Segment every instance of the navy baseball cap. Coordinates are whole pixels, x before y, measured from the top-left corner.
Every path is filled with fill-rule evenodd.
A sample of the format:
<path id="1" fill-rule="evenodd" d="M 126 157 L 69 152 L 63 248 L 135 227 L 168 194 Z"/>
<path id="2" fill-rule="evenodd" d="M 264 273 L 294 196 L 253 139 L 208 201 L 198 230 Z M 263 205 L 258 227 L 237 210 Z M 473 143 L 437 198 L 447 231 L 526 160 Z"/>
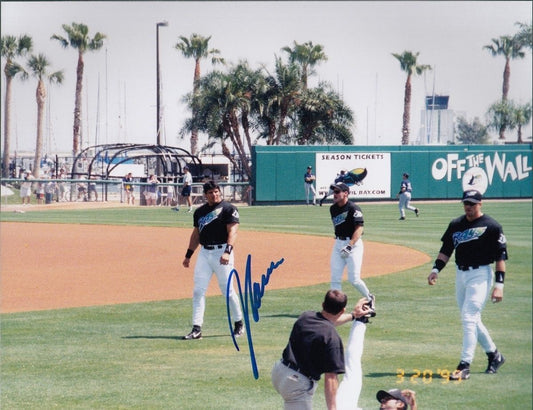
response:
<path id="1" fill-rule="evenodd" d="M 408 409 L 409 407 L 407 400 L 402 394 L 400 390 L 398 389 L 394 389 L 387 391 L 381 390 L 377 392 L 376 397 L 377 399 L 381 404 L 382 400 L 387 399 L 387 400 L 392 399 L 398 400 L 404 403 L 405 404 L 405 408 Z"/>
<path id="2" fill-rule="evenodd" d="M 341 182 L 338 182 L 338 183 L 330 185 L 330 189 L 334 190 L 336 189 L 340 189 L 340 190 L 345 192 L 349 192 L 349 187 L 345 184 Z"/>
<path id="3" fill-rule="evenodd" d="M 482 195 L 479 191 L 475 190 L 468 190 L 463 193 L 462 202 L 480 203 L 482 200 Z"/>

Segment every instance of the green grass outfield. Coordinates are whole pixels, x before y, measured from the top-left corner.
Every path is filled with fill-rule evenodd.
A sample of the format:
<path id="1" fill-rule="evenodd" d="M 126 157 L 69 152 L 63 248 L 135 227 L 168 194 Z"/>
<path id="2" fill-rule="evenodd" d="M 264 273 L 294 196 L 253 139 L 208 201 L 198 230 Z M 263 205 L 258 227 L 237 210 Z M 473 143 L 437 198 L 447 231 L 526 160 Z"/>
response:
<path id="1" fill-rule="evenodd" d="M 183 341 L 179 338 L 190 330 L 191 299 L 9 314 L 1 314 L 1 409 L 281 409 L 282 401 L 271 385 L 270 370 L 285 346 L 294 320 L 303 310 L 318 310 L 328 283 L 313 286 L 270 291 L 267 286 L 261 302 L 258 322 L 251 321 L 251 330 L 259 374 L 257 381 L 253 376 L 246 338 L 239 338 L 240 352 L 233 347 L 225 317 L 225 302 L 222 296 L 208 297 L 203 340 Z M 378 315 L 368 327 L 363 358 L 363 387 L 359 403 L 365 410 L 378 408 L 375 394 L 378 389 L 407 388 L 416 390 L 420 409 L 532 409 L 532 202 L 528 201 L 486 201 L 482 209 L 501 223 L 507 236 L 509 252 L 504 302 L 494 305 L 489 303 L 484 310 L 484 321 L 507 360 L 498 375 L 485 375 L 486 357 L 478 345 L 470 381 L 450 383 L 437 375 L 444 370 L 452 371 L 460 358 L 462 334 L 459 314 L 454 298 L 454 269 L 449 266 L 442 273 L 437 287 L 429 287 L 425 282 L 432 263 L 391 275 L 365 279 L 377 297 Z M 440 246 L 440 238 L 450 220 L 463 212 L 459 202 L 427 203 L 419 201 L 420 219 L 409 213 L 407 221 L 398 221 L 397 206 L 392 203 L 362 203 L 366 224 L 365 240 L 405 245 L 428 253 L 433 260 Z M 113 208 L 97 210 L 55 210 L 0 213 L 0 221 L 109 224 L 192 227 L 192 215 L 162 208 Z M 287 206 L 241 207 L 241 230 L 291 232 L 308 235 L 331 235 L 328 207 Z M 322 381 L 314 401 L 315 409 L 325 409 Z M 351 304 L 360 297 L 353 288 L 345 286 Z M 350 327 L 344 326 L 338 329 L 345 341 Z M 265 271 L 254 266 L 254 282 Z M 178 271 L 182 255 L 176 255 Z"/>

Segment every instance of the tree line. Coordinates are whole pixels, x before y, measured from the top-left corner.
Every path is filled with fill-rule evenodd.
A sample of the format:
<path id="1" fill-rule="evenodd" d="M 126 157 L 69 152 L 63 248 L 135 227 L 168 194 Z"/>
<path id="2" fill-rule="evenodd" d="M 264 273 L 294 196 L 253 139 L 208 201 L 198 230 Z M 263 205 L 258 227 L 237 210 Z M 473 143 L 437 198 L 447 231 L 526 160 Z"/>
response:
<path id="1" fill-rule="evenodd" d="M 355 143 L 352 131 L 356 122 L 354 113 L 330 83 L 321 81 L 314 87 L 309 87 L 308 78 L 316 74 L 317 65 L 328 60 L 323 46 L 310 41 L 301 44 L 296 42 L 281 49 L 281 56 L 275 55 L 274 68 L 270 71 L 264 66 L 252 69 L 246 60 L 228 64 L 221 56 L 220 51 L 209 46 L 211 37 L 193 34 L 188 37 L 180 36 L 174 48 L 186 58 L 191 58 L 195 62 L 192 91 L 183 97 L 191 113 L 179 131 L 182 137 L 190 136 L 190 153 L 194 155 L 216 144 L 222 146 L 222 152 L 236 167 L 239 163 L 245 175 L 251 178 L 251 166 L 248 160 L 251 147 L 260 141 L 270 145 L 290 144 L 305 145 L 339 144 L 348 145 Z M 485 126 L 477 117 L 471 123 L 462 117 L 458 121 L 458 140 L 463 143 L 487 143 L 488 129 L 496 129 L 503 141 L 507 129 L 518 129 L 518 142 L 522 142 L 521 129 L 531 120 L 531 101 L 521 106 L 509 99 L 510 61 L 524 57 L 527 49 L 532 50 L 532 37 L 531 24 L 518 23 L 518 32 L 511 36 L 507 35 L 492 39 L 492 43 L 483 47 L 495 57 L 503 56 L 505 60 L 501 100 L 491 105 L 487 113 L 488 121 Z M 16 36 L 6 35 L 1 37 L 1 55 L 5 62 L 6 93 L 4 103 L 4 146 L 2 162 L 2 176 L 7 177 L 9 173 L 12 79 L 26 80 L 30 75 L 37 79 L 36 97 L 38 112 L 35 158 L 33 172 L 37 176 L 42 153 L 42 134 L 46 92 L 45 79 L 51 84 L 62 84 L 64 71 L 50 72 L 50 61 L 42 54 L 31 54 L 33 50 L 32 38 L 27 35 Z M 101 50 L 106 38 L 105 34 L 99 32 L 90 37 L 88 27 L 80 22 L 62 26 L 63 34 L 52 34 L 51 40 L 56 41 L 64 48 L 73 48 L 77 53 L 76 86 L 73 125 L 73 155 L 80 153 L 81 118 L 81 103 L 85 52 Z M 401 53 L 391 53 L 407 76 L 405 82 L 401 144 L 409 145 L 412 78 L 430 70 L 432 66 L 418 63 L 419 52 L 405 51 Z M 209 58 L 213 65 L 222 65 L 223 69 L 215 69 L 206 75 L 201 76 L 201 60 Z M 205 147 L 198 147 L 198 132 L 207 133 L 208 141 Z M 27 58 L 25 68 L 18 60 Z"/>

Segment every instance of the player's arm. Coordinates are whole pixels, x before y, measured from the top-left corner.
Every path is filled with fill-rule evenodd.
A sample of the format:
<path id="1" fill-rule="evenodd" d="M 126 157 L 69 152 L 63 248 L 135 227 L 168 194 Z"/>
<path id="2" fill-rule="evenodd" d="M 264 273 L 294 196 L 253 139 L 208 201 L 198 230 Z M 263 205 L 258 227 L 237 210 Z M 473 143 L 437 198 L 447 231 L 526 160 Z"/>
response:
<path id="1" fill-rule="evenodd" d="M 224 252 L 220 258 L 220 264 L 229 264 L 230 254 L 232 253 L 234 245 L 236 241 L 239 223 L 235 222 L 226 225 L 228 235 L 227 240 L 227 244 L 226 248 Z"/>
<path id="2" fill-rule="evenodd" d="M 496 261 L 495 266 L 496 273 L 495 274 L 495 283 L 492 292 L 491 299 L 493 303 L 497 303 L 503 301 L 503 294 L 504 280 L 506 268 L 506 264 L 505 260 Z"/>
<path id="3" fill-rule="evenodd" d="M 334 323 L 335 326 L 339 326 L 353 321 L 358 318 L 362 317 L 370 313 L 370 309 L 368 306 L 368 300 L 365 298 L 361 298 L 354 307 L 352 311 L 347 313 L 340 315 Z"/>
<path id="4" fill-rule="evenodd" d="M 361 224 L 357 224 L 359 225 L 356 225 L 354 232 L 350 241 L 350 246 L 354 246 L 356 242 L 360 239 L 364 231 L 364 226 Z"/>
<path id="5" fill-rule="evenodd" d="M 433 286 L 436 282 L 438 278 L 438 274 L 446 265 L 449 260 L 449 256 L 441 252 L 440 252 L 437 257 L 434 264 L 431 272 L 428 277 L 428 284 Z"/>
<path id="6" fill-rule="evenodd" d="M 199 231 L 197 227 L 194 227 L 194 228 L 191 234 L 188 248 L 185 257 L 183 261 L 183 266 L 187 268 L 188 268 L 190 263 L 190 259 L 192 255 L 198 246 L 199 244 Z"/>
<path id="7" fill-rule="evenodd" d="M 324 382 L 324 389 L 326 402 L 328 410 L 336 410 L 336 394 L 338 387 L 339 382 L 338 381 L 338 377 L 336 373 L 325 373 Z"/>

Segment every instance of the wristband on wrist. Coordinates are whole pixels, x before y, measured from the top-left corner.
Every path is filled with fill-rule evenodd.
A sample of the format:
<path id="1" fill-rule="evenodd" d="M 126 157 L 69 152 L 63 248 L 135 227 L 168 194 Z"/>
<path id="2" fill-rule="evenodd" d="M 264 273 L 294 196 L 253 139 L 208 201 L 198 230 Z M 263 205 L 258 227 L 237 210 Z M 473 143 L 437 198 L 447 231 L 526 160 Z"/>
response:
<path id="1" fill-rule="evenodd" d="M 231 254 L 233 249 L 233 246 L 229 244 L 227 244 L 225 249 L 224 253 Z"/>
<path id="2" fill-rule="evenodd" d="M 431 273 L 436 274 L 438 275 L 439 271 L 438 269 L 434 268 L 433 268 L 431 272 Z"/>
<path id="3" fill-rule="evenodd" d="M 504 284 L 502 283 L 497 282 L 494 284 L 494 288 L 498 289 L 502 289 L 504 288 Z"/>
<path id="4" fill-rule="evenodd" d="M 195 251 L 191 249 L 187 249 L 187 251 L 185 257 L 186 259 L 190 259 L 194 252 Z"/>
<path id="5" fill-rule="evenodd" d="M 438 271 L 434 273 L 439 273 L 446 265 L 446 263 L 440 259 L 436 259 L 434 263 L 433 270 L 434 270 Z"/>
<path id="6" fill-rule="evenodd" d="M 503 285 L 504 283 L 505 272 L 503 271 L 496 271 L 495 276 L 495 282 Z"/>

